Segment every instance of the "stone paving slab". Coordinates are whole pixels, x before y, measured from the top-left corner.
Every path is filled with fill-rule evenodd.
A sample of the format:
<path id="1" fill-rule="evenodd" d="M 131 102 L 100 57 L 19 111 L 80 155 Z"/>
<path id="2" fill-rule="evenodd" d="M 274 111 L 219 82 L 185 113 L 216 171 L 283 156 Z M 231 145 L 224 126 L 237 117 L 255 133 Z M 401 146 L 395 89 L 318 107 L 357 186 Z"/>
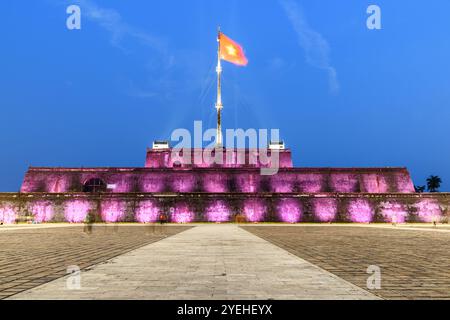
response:
<path id="1" fill-rule="evenodd" d="M 166 226 L 152 225 L 142 226 L 96 225 L 92 227 L 92 233 L 87 234 L 83 227 L 79 226 L 57 225 L 48 224 L 42 225 L 24 226 L 14 230 L 0 229 L 0 300 L 17 293 L 40 285 L 66 275 L 68 266 L 77 265 L 82 269 L 92 265 L 100 263 L 121 254 L 191 228 L 182 226 Z"/>
<path id="2" fill-rule="evenodd" d="M 81 290 L 67 290 L 66 285 L 67 277 L 61 278 L 11 297 L 13 299 L 378 299 L 374 295 L 244 230 L 235 225 L 202 225 L 132 251 L 92 267 L 81 273 Z"/>
<path id="3" fill-rule="evenodd" d="M 450 299 L 450 232 L 446 230 L 436 230 L 413 228 L 380 227 L 375 225 L 366 227 L 344 226 L 294 225 L 290 227 L 282 226 L 248 226 L 241 226 L 246 230 L 328 271 L 365 289 L 368 276 L 367 269 L 370 265 L 380 266 L 381 272 L 381 289 L 369 291 L 385 299 Z"/>

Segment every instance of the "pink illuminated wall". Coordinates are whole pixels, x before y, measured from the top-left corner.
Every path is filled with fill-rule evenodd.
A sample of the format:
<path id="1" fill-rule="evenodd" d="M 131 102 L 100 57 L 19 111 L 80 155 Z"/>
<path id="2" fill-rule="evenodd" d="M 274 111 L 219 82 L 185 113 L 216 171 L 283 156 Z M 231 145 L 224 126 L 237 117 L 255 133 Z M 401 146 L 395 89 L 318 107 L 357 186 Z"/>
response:
<path id="1" fill-rule="evenodd" d="M 85 221 L 87 215 L 89 210 L 91 209 L 90 203 L 88 201 L 84 200 L 70 200 L 65 203 L 65 209 L 64 207 L 65 216 L 65 220 L 68 222 L 75 223 L 79 223 Z"/>
<path id="2" fill-rule="evenodd" d="M 226 202 L 222 200 L 213 200 L 208 206 L 206 210 L 206 213 L 207 221 L 212 222 L 226 222 L 230 221 L 230 216 L 231 214 L 230 209 Z"/>
<path id="3" fill-rule="evenodd" d="M 429 223 L 434 221 L 438 222 L 439 220 L 442 215 L 442 211 L 440 206 L 438 202 L 434 199 L 423 199 L 416 203 L 414 206 L 415 209 L 420 222 L 425 222 Z"/>
<path id="4" fill-rule="evenodd" d="M 60 193 L 67 192 L 69 185 L 69 179 L 70 177 L 63 175 L 52 175 L 47 184 L 48 192 L 55 193 Z"/>
<path id="5" fill-rule="evenodd" d="M 407 207 L 405 204 L 400 203 L 393 201 L 383 201 L 385 202 L 381 202 L 379 206 L 380 212 L 383 217 L 385 222 L 398 223 L 405 223 L 407 216 L 408 216 Z"/>
<path id="6" fill-rule="evenodd" d="M 240 192 L 249 193 L 254 193 L 259 192 L 260 186 L 260 175 L 258 174 L 254 174 L 246 173 L 244 174 L 240 174 L 236 176 L 236 179 L 237 187 Z"/>
<path id="7" fill-rule="evenodd" d="M 264 203 L 261 199 L 249 199 L 244 201 L 244 213 L 247 221 L 252 222 L 260 222 L 264 220 L 264 217 L 266 213 L 266 207 Z"/>
<path id="8" fill-rule="evenodd" d="M 351 222 L 362 223 L 369 223 L 373 221 L 374 212 L 368 200 L 362 199 L 358 199 L 354 200 L 350 200 L 350 202 L 348 206 L 348 210 Z"/>
<path id="9" fill-rule="evenodd" d="M 53 168 L 33 168 L 28 171 L 21 188 L 21 192 L 47 192 L 51 193 L 68 192 L 81 192 L 85 182 L 91 178 L 100 178 L 107 184 L 116 188 L 107 190 L 113 193 L 146 192 L 150 193 L 171 192 L 181 192 L 186 193 L 198 191 L 203 192 L 239 192 L 252 193 L 269 191 L 280 193 L 301 192 L 310 193 L 333 192 L 347 193 L 351 192 L 374 193 L 384 193 L 388 192 L 409 193 L 414 192 L 413 184 L 407 170 L 402 168 L 350 168 L 346 169 L 332 168 L 290 168 L 280 169 L 278 174 L 262 178 L 260 170 L 255 167 L 247 167 L 240 169 L 225 167 L 216 166 L 204 170 L 189 168 L 81 168 L 77 169 Z M 227 190 L 231 185 L 236 187 L 232 190 Z"/>
<path id="10" fill-rule="evenodd" d="M 194 214 L 193 212 L 187 203 L 181 202 L 171 209 L 171 221 L 177 223 L 189 223 L 193 221 L 194 219 Z"/>
<path id="11" fill-rule="evenodd" d="M 302 174 L 297 177 L 297 179 L 300 189 L 299 191 L 304 192 L 312 193 L 321 192 L 323 189 L 324 181 L 324 175 L 320 174 Z"/>
<path id="12" fill-rule="evenodd" d="M 414 193 L 415 191 L 413 183 L 408 173 L 407 172 L 405 173 L 396 173 L 395 175 L 395 179 L 397 187 L 397 192 L 404 193 Z"/>
<path id="13" fill-rule="evenodd" d="M 155 150 L 149 149 L 147 152 L 145 168 L 170 168 L 174 167 L 174 163 L 179 163 L 183 167 L 209 168 L 218 165 L 213 163 L 215 157 L 222 167 L 240 167 L 253 166 L 258 168 L 271 166 L 272 157 L 267 157 L 266 150 L 248 149 L 227 149 L 220 152 L 213 156 L 211 150 L 201 149 L 191 149 L 184 152 L 175 149 L 165 150 Z M 278 151 L 278 159 L 279 167 L 284 168 L 289 168 L 293 167 L 291 151 L 287 149 Z M 262 151 L 263 155 L 259 156 Z"/>
<path id="14" fill-rule="evenodd" d="M 132 192 L 133 190 L 133 175 L 131 174 L 122 174 L 118 175 L 114 175 L 107 179 L 106 183 L 115 186 L 114 190 L 111 191 L 118 193 L 123 193 Z"/>
<path id="15" fill-rule="evenodd" d="M 39 223 L 44 222 L 48 222 L 52 220 L 54 216 L 54 211 L 53 204 L 49 201 L 37 201 L 31 205 L 31 211 L 34 217 L 34 221 Z"/>
<path id="16" fill-rule="evenodd" d="M 181 174 L 173 174 L 171 178 L 171 184 L 173 193 L 174 192 L 193 192 L 196 184 L 196 175 L 191 174 L 187 173 L 183 173 Z"/>
<path id="17" fill-rule="evenodd" d="M 313 200 L 313 208 L 316 219 L 321 222 L 331 222 L 335 220 L 336 219 L 337 211 L 337 201 L 336 199 L 324 198 L 317 198 Z"/>
<path id="18" fill-rule="evenodd" d="M 140 177 L 140 189 L 144 192 L 154 193 L 157 192 L 162 192 L 164 191 L 165 183 L 165 176 L 162 174 L 148 174 Z"/>
<path id="19" fill-rule="evenodd" d="M 126 205 L 124 201 L 116 200 L 106 200 L 101 203 L 101 212 L 102 220 L 105 222 L 119 222 L 123 220 L 125 216 Z"/>
<path id="20" fill-rule="evenodd" d="M 296 223 L 300 221 L 302 216 L 302 210 L 299 201 L 296 199 L 283 199 L 278 202 L 277 209 L 278 214 L 280 221 L 287 223 Z"/>
<path id="21" fill-rule="evenodd" d="M 273 192 L 282 193 L 286 193 L 293 192 L 293 188 L 294 184 L 296 181 L 296 176 L 290 174 L 280 173 L 271 177 L 271 191 Z"/>
<path id="22" fill-rule="evenodd" d="M 214 193 L 220 193 L 227 192 L 227 175 L 222 173 L 219 173 L 215 174 L 205 174 L 203 178 L 203 181 L 204 191 Z"/>
<path id="23" fill-rule="evenodd" d="M 12 205 L 6 204 L 0 207 L 0 222 L 1 222 L 5 224 L 10 224 L 15 223 L 17 216 L 16 212 L 14 209 Z"/>
<path id="24" fill-rule="evenodd" d="M 135 220 L 141 223 L 152 223 L 158 221 L 160 212 L 160 208 L 154 200 L 143 200 L 145 201 L 140 201 L 138 205 L 137 204 Z"/>
<path id="25" fill-rule="evenodd" d="M 350 174 L 340 173 L 338 174 L 331 174 L 330 181 L 331 185 L 331 189 L 335 192 L 359 192 L 359 180 L 357 175 L 353 174 Z"/>
<path id="26" fill-rule="evenodd" d="M 370 193 L 384 193 L 388 192 L 388 185 L 386 181 L 386 178 L 381 174 L 366 174 L 362 175 L 363 186 L 362 187 L 362 191 Z"/>

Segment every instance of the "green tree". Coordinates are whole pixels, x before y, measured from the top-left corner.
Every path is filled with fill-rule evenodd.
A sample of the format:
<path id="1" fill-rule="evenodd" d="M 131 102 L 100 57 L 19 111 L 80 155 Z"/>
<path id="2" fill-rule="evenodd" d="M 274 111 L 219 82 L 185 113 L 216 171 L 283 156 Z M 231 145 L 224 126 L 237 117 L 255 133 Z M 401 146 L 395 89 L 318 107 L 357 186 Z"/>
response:
<path id="1" fill-rule="evenodd" d="M 430 192 L 438 192 L 441 184 L 442 182 L 441 178 L 438 176 L 431 175 L 426 181 L 427 181 L 427 190 Z"/>

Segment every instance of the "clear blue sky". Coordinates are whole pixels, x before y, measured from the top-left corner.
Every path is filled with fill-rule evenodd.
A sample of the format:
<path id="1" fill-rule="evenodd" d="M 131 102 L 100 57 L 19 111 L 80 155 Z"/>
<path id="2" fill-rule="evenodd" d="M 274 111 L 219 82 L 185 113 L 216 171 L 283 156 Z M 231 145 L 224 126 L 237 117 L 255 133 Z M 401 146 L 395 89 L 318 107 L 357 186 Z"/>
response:
<path id="1" fill-rule="evenodd" d="M 265 1 L 216 0 L 140 1 L 109 0 L 69 1 L 44 0 L 39 1 L 0 1 L 0 50 L 0 191 L 17 191 L 28 166 L 144 166 L 145 149 L 155 139 L 168 139 L 174 128 L 192 128 L 193 120 L 202 120 L 210 127 L 214 126 L 214 71 L 216 44 L 216 29 L 219 24 L 226 34 L 242 44 L 250 61 L 247 67 L 241 68 L 225 63 L 224 68 L 224 125 L 231 128 L 279 128 L 283 139 L 293 150 L 295 166 L 408 166 L 416 184 L 424 184 L 428 174 L 439 174 L 444 182 L 442 190 L 450 190 L 450 0 L 419 1 L 365 0 Z M 382 30 L 376 31 L 366 29 L 366 8 L 372 3 L 380 5 L 382 12 Z M 66 6 L 79 3 L 82 10 L 82 29 L 71 31 L 66 28 Z"/>

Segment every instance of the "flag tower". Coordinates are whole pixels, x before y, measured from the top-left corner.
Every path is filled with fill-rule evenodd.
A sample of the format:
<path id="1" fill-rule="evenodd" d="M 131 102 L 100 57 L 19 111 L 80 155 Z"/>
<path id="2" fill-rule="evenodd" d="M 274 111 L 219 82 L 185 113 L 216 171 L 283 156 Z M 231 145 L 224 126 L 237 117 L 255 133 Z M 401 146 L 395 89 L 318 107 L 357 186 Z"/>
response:
<path id="1" fill-rule="evenodd" d="M 215 107 L 217 111 L 217 128 L 216 143 L 216 147 L 219 147 L 223 145 L 222 131 L 221 124 L 221 111 L 223 108 L 221 90 L 221 75 L 222 71 L 221 60 L 224 60 L 236 65 L 241 66 L 246 66 L 248 62 L 243 49 L 240 45 L 225 35 L 221 32 L 219 26 L 218 31 L 218 57 L 216 70 L 217 76 L 217 99 Z"/>
<path id="2" fill-rule="evenodd" d="M 223 144 L 222 134 L 221 121 L 221 111 L 223 108 L 221 94 L 221 75 L 222 71 L 221 62 L 221 49 L 220 40 L 221 36 L 220 27 L 218 29 L 218 35 L 217 39 L 218 45 L 218 58 L 216 70 L 217 76 L 217 99 L 215 107 L 217 111 L 217 123 L 216 142 L 216 146 L 220 148 Z"/>

